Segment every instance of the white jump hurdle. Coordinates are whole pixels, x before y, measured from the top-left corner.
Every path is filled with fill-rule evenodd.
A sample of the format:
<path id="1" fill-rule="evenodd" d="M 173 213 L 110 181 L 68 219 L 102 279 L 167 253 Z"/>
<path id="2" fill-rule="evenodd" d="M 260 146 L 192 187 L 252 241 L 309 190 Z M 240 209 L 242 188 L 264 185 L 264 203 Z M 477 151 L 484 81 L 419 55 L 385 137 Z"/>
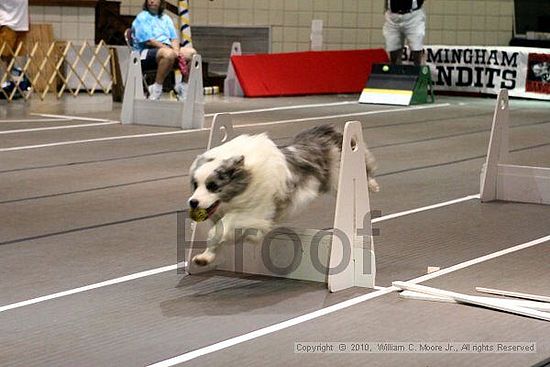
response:
<path id="1" fill-rule="evenodd" d="M 498 200 L 543 204 L 550 204 L 550 168 L 546 168 L 530 166 L 522 166 L 509 164 L 509 102 L 507 90 L 502 89 L 499 93 L 493 119 L 491 134 L 486 161 L 481 170 L 480 196 L 482 202 Z"/>
<path id="2" fill-rule="evenodd" d="M 243 97 L 244 93 L 240 84 L 234 68 L 231 61 L 231 56 L 236 55 L 241 55 L 242 51 L 240 42 L 233 42 L 231 49 L 230 55 L 226 77 L 224 81 L 224 94 L 226 97 L 231 96 Z"/>
<path id="3" fill-rule="evenodd" d="M 125 87 L 121 117 L 122 124 L 136 124 L 151 125 L 169 127 L 178 127 L 184 129 L 194 129 L 203 127 L 204 119 L 204 104 L 202 70 L 202 63 L 200 55 L 194 55 L 191 61 L 187 95 L 185 102 L 165 100 L 149 100 L 145 98 L 143 90 L 143 77 L 141 67 L 140 57 L 139 52 L 133 51 L 130 57 Z"/>
<path id="4" fill-rule="evenodd" d="M 357 121 L 346 122 L 344 134 L 338 193 L 336 203 L 334 225 L 333 230 L 291 229 L 276 229 L 274 235 L 269 243 L 247 243 L 228 245 L 220 248 L 215 265 L 207 267 L 198 267 L 191 262 L 191 258 L 205 249 L 197 244 L 206 242 L 209 226 L 205 222 L 193 223 L 193 231 L 186 257 L 188 266 L 186 270 L 189 274 L 195 274 L 214 269 L 236 272 L 256 274 L 327 283 L 329 290 L 333 292 L 355 286 L 374 288 L 375 282 L 375 256 L 371 222 L 371 217 L 361 124 Z M 213 120 L 208 149 L 212 148 L 234 137 L 230 114 L 217 114 Z"/>

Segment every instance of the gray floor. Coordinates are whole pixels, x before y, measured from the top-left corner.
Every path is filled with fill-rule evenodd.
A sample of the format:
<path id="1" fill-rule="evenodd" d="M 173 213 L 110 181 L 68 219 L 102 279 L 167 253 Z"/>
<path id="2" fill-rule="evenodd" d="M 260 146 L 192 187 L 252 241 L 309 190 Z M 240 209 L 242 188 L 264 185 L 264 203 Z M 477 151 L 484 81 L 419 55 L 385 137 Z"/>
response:
<path id="1" fill-rule="evenodd" d="M 78 112 L 80 100 L 0 104 L 0 307 L 176 263 L 176 211 L 185 209 L 189 191 L 187 169 L 194 158 L 206 145 L 207 131 L 107 140 L 96 139 L 175 131 L 168 128 L 111 124 L 18 132 L 14 130 L 93 124 L 77 117 L 119 120 L 120 105 L 108 111 Z M 0 312 L 0 366 L 144 366 L 202 348 L 373 292 L 357 287 L 331 295 L 322 284 L 220 272 L 186 277 L 171 271 Z M 531 366 L 550 357 L 550 323 L 471 306 L 403 300 L 395 292 L 190 360 L 187 364 L 197 366 L 365 366 Z M 278 110 L 234 114 L 237 133 L 267 132 L 279 145 L 286 142 L 302 129 L 326 122 L 342 126 L 348 120 L 361 120 L 365 139 L 378 159 L 381 192 L 371 195 L 371 208 L 386 215 L 479 193 L 479 171 L 485 157 L 495 99 L 439 97 L 436 108 L 420 109 L 351 103 L 337 105 L 281 109 L 285 107 L 357 101 L 357 95 L 249 99 L 208 97 L 205 105 L 207 126 L 215 113 L 270 108 Z M 540 205 L 497 202 L 482 204 L 475 199 L 377 223 L 380 234 L 375 238 L 378 286 L 386 287 L 396 280 L 408 280 L 424 275 L 428 266 L 446 267 L 550 235 L 550 208 Z M 550 295 L 550 241 L 538 245 L 435 278 L 422 284 L 472 294 L 476 285 Z M 525 354 L 417 354 L 294 354 L 294 342 L 329 342 L 536 342 L 537 352 Z M 511 101 L 511 146 L 513 163 L 550 167 L 550 103 L 515 99 Z M 334 198 L 324 196 L 292 225 L 313 228 L 331 226 Z M 39 114 L 71 115 L 71 119 L 44 117 Z"/>

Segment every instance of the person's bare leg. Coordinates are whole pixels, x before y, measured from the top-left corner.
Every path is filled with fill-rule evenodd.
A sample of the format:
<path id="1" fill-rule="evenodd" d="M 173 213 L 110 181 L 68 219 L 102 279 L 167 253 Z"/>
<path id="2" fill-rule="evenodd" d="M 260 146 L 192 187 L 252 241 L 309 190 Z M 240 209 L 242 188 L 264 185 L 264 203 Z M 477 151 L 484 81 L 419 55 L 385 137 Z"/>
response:
<path id="1" fill-rule="evenodd" d="M 165 79 L 169 73 L 172 69 L 177 55 L 175 51 L 169 48 L 160 48 L 157 53 L 157 70 L 155 78 L 155 82 L 162 85 Z"/>
<path id="2" fill-rule="evenodd" d="M 191 47 L 180 47 L 179 52 L 179 56 L 183 57 L 187 62 L 188 66 L 188 70 L 189 70 L 191 59 L 192 61 L 193 56 L 197 53 L 195 49 Z M 184 82 L 188 82 L 189 74 L 183 76 L 183 80 Z"/>
<path id="3" fill-rule="evenodd" d="M 191 47 L 185 46 L 187 47 L 180 47 L 179 52 L 179 54 L 188 60 L 191 60 L 194 54 L 195 55 L 197 53 L 195 49 Z"/>

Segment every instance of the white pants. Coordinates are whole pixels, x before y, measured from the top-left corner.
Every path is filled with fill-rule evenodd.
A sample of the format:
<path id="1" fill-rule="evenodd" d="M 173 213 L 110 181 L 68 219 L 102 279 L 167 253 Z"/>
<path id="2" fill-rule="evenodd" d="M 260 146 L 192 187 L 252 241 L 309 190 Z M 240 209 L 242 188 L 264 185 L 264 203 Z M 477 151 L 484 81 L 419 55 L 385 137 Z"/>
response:
<path id="1" fill-rule="evenodd" d="M 383 27 L 383 32 L 386 44 L 386 50 L 389 52 L 395 51 L 401 49 L 404 45 L 405 38 L 407 40 L 409 47 L 412 51 L 421 51 L 423 48 L 423 41 L 425 34 L 425 14 L 423 8 L 410 13 L 402 14 L 393 13 L 388 10 L 385 14 L 385 23 Z"/>

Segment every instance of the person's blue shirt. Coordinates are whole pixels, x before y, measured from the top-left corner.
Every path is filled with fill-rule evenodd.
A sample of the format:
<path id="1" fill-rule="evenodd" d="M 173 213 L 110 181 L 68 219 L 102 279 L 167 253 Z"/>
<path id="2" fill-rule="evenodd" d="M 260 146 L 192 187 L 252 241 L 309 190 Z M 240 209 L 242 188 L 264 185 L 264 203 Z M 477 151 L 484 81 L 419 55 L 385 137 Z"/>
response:
<path id="1" fill-rule="evenodd" d="M 132 28 L 133 48 L 138 51 L 141 51 L 147 47 L 146 42 L 153 39 L 165 44 L 170 45 L 172 40 L 177 39 L 176 31 L 172 21 L 168 15 L 164 14 L 160 17 L 152 14 L 148 11 L 144 10 L 138 14 L 132 24 Z"/>

